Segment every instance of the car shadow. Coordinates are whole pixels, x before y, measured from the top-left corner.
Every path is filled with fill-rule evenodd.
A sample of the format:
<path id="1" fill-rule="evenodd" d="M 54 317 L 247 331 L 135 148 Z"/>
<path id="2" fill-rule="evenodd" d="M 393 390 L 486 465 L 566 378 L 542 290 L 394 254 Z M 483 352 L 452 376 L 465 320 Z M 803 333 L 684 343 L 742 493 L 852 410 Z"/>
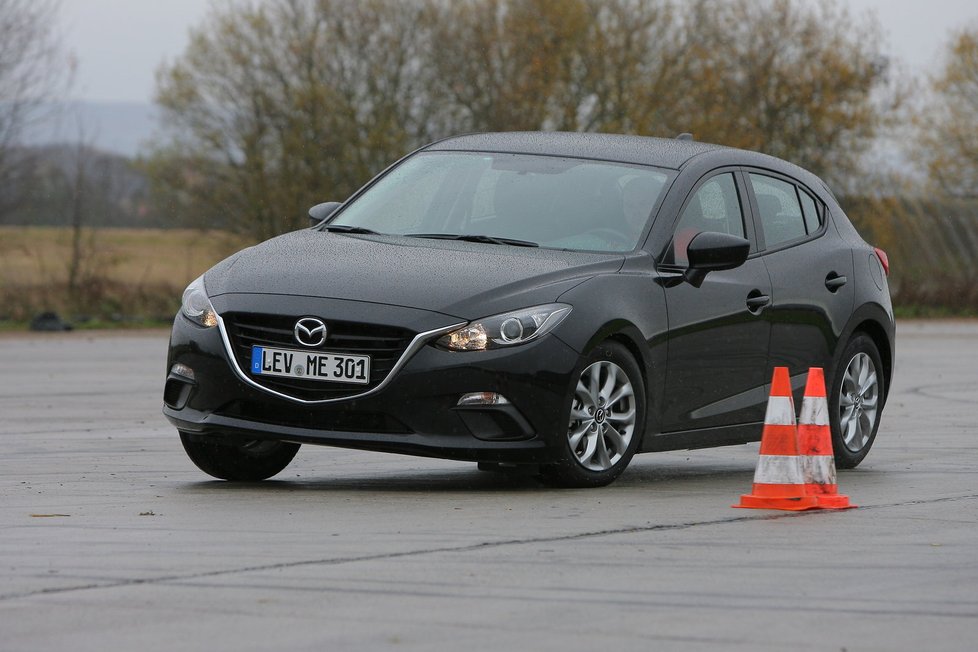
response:
<path id="1" fill-rule="evenodd" d="M 183 487 L 188 490 L 229 493 L 258 492 L 293 492 L 302 491 L 325 492 L 441 493 L 487 494 L 541 492 L 553 491 L 563 493 L 575 491 L 599 492 L 642 489 L 657 490 L 667 489 L 681 491 L 684 486 L 695 485 L 701 489 L 705 479 L 711 478 L 726 488 L 734 478 L 741 481 L 745 488 L 749 488 L 754 472 L 753 464 L 673 463 L 654 460 L 642 461 L 636 460 L 616 481 L 607 487 L 596 489 L 571 489 L 555 487 L 544 482 L 529 469 L 510 472 L 481 471 L 473 464 L 450 469 L 408 469 L 391 471 L 386 469 L 373 473 L 329 477 L 327 470 L 321 475 L 308 471 L 300 477 L 272 479 L 261 482 L 227 482 L 215 480 L 188 483 Z"/>

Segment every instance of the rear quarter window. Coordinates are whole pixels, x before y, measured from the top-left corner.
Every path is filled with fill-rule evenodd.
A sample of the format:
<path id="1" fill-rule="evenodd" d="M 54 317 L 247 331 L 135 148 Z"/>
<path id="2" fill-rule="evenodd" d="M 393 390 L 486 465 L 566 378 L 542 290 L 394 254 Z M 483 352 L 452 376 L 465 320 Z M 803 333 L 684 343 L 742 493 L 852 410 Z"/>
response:
<path id="1" fill-rule="evenodd" d="M 819 210 L 819 206 L 813 198 L 805 191 L 798 190 L 807 231 L 809 235 L 815 233 L 821 228 L 823 211 Z"/>

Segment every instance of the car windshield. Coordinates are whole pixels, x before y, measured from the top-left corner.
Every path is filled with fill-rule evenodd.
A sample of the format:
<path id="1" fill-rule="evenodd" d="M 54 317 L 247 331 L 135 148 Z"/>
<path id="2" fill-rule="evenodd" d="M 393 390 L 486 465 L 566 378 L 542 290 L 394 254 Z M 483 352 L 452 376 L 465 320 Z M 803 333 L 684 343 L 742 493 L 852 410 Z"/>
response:
<path id="1" fill-rule="evenodd" d="M 428 152 L 413 156 L 387 174 L 338 214 L 328 227 L 354 227 L 382 234 L 461 239 L 492 244 L 508 244 L 588 251 L 619 252 L 634 250 L 671 175 L 663 170 L 637 165 L 558 157 L 478 152 Z"/>

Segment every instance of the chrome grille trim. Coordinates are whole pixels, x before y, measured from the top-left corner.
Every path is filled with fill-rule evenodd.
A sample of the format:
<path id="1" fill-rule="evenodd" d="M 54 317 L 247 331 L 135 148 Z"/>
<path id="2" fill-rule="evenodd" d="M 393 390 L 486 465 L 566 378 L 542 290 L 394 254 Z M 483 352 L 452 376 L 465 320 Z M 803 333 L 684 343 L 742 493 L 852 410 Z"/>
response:
<path id="1" fill-rule="evenodd" d="M 399 370 L 407 363 L 410 358 L 430 340 L 464 326 L 467 322 L 462 322 L 442 328 L 420 333 L 415 336 L 383 380 L 376 386 L 364 392 L 342 397 L 312 400 L 298 398 L 266 387 L 253 380 L 239 366 L 225 323 L 219 313 L 217 317 L 218 326 L 229 362 L 237 376 L 249 385 L 269 394 L 300 404 L 328 404 L 354 400 L 368 396 L 380 391 L 391 381 Z"/>

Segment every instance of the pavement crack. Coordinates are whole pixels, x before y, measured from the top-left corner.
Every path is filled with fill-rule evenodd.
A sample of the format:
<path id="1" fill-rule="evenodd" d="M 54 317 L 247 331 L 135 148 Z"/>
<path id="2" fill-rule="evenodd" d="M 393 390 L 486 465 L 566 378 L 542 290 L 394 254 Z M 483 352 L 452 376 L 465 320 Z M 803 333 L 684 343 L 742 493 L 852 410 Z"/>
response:
<path id="1" fill-rule="evenodd" d="M 0 594 L 0 603 L 32 597 L 63 594 L 84 591 L 197 580 L 223 576 L 315 566 L 331 566 L 354 563 L 404 558 L 443 553 L 464 553 L 510 546 L 573 541 L 610 536 L 644 533 L 689 530 L 693 528 L 728 525 L 758 521 L 773 521 L 839 513 L 834 510 L 816 510 L 812 511 L 752 514 L 727 518 L 667 524 L 652 524 L 606 529 L 552 536 L 514 538 L 454 546 L 446 546 L 364 555 L 310 559 L 248 566 L 201 572 L 88 583 L 73 586 L 55 587 L 16 593 Z M 922 500 L 860 506 L 859 511 L 868 511 L 906 506 L 953 502 L 978 499 L 978 493 Z"/>

